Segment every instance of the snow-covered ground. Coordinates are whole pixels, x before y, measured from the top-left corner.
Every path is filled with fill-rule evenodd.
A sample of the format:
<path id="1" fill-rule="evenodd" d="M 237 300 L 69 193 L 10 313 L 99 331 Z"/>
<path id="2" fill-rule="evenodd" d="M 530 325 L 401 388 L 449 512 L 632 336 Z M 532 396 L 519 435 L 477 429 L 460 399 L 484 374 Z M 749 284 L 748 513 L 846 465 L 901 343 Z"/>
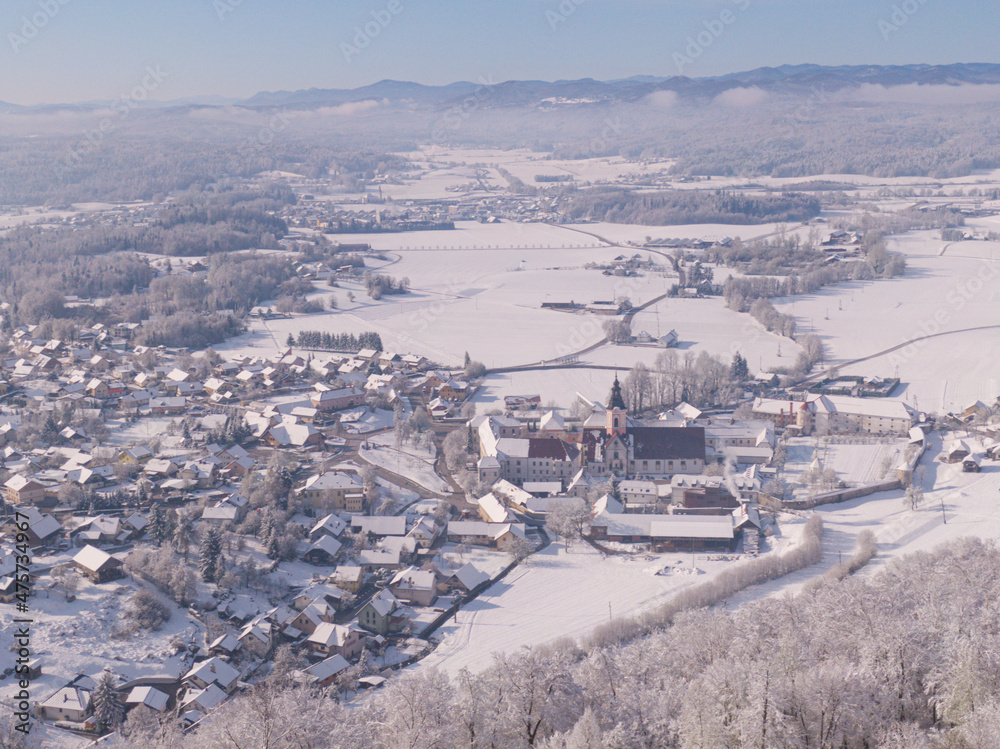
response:
<path id="1" fill-rule="evenodd" d="M 785 478 L 794 484 L 799 474 L 809 469 L 814 460 L 818 460 L 821 467 L 834 470 L 840 480 L 851 486 L 872 484 L 896 476 L 896 469 L 904 457 L 908 444 L 907 440 L 889 441 L 870 440 L 863 444 L 845 444 L 821 438 L 793 438 L 788 441 L 788 455 L 785 465 Z"/>
<path id="2" fill-rule="evenodd" d="M 526 645 L 540 645 L 562 637 L 578 638 L 609 619 L 648 609 L 665 600 L 670 594 L 706 578 L 697 574 L 656 574 L 665 568 L 676 564 L 691 569 L 692 554 L 638 555 L 634 557 L 606 557 L 585 543 L 576 542 L 568 550 L 560 540 L 535 555 L 458 612 L 457 618 L 442 626 L 435 635 L 443 640 L 433 653 L 419 663 L 419 668 L 438 668 L 453 674 L 462 668 L 479 671 L 491 664 L 493 652 L 510 652 Z M 727 562 L 710 562 L 701 554 L 695 560 L 696 567 L 709 573 L 724 568 Z"/>
<path id="3" fill-rule="evenodd" d="M 767 596 L 778 596 L 797 592 L 805 582 L 821 574 L 852 553 L 858 533 L 870 529 L 875 535 L 878 545 L 877 556 L 858 574 L 871 575 L 890 565 L 895 558 L 914 552 L 923 551 L 969 536 L 1000 541 L 1000 463 L 985 461 L 981 473 L 963 473 L 960 465 L 941 464 L 936 459 L 940 452 L 940 439 L 934 434 L 928 451 L 921 460 L 924 498 L 918 509 L 912 509 L 903 491 L 886 492 L 839 504 L 819 506 L 816 510 L 824 519 L 823 560 L 818 564 L 767 584 L 753 587 L 729 599 L 730 605 L 738 605 Z M 803 517 L 783 516 L 782 523 L 786 533 L 794 533 L 795 526 L 804 523 Z"/>
<path id="4" fill-rule="evenodd" d="M 114 637 L 113 633 L 127 625 L 123 614 L 138 587 L 127 579 L 100 585 L 81 579 L 74 601 L 68 603 L 60 590 L 39 591 L 31 597 L 28 614 L 17 614 L 14 604 L 0 604 L 0 648 L 6 653 L 13 645 L 14 618 L 26 616 L 31 619 L 31 648 L 33 655 L 41 660 L 43 674 L 31 684 L 32 700 L 42 701 L 80 673 L 95 677 L 107 666 L 120 677 L 130 679 L 142 675 L 181 675 L 187 664 L 175 650 L 175 642 L 186 650 L 189 643 L 200 647 L 204 641 L 204 626 L 164 596 L 149 588 L 171 611 L 171 617 L 158 632 L 141 631 L 129 637 Z M 0 686 L 0 699 L 8 704 L 18 687 L 13 679 L 7 679 Z M 39 574 L 34 582 L 36 586 L 48 582 L 49 578 Z"/>
<path id="5" fill-rule="evenodd" d="M 368 441 L 369 447 L 360 449 L 361 457 L 373 464 L 409 479 L 432 493 L 451 493 L 451 487 L 434 471 L 435 453 L 422 447 L 418 448 L 411 443 L 406 443 L 399 447 L 395 446 L 395 433 L 385 433 L 372 438 Z"/>
<path id="6" fill-rule="evenodd" d="M 709 561 L 702 554 L 694 557 L 694 566 L 707 574 L 654 574 L 665 567 L 679 563 L 680 571 L 692 566 L 692 554 L 674 554 L 606 558 L 586 544 L 576 543 L 568 550 L 557 541 L 480 596 L 438 631 L 442 644 L 417 667 L 434 667 L 453 673 L 462 668 L 480 670 L 490 664 L 493 651 L 509 652 L 526 645 L 538 645 L 566 636 L 578 639 L 613 616 L 633 615 L 658 604 L 675 592 L 724 568 L 727 562 Z M 922 506 L 912 510 L 902 490 L 817 508 L 824 521 L 823 558 L 820 563 L 772 582 L 750 588 L 728 599 L 731 606 L 797 589 L 852 553 L 858 532 L 868 529 L 875 532 L 879 553 L 861 574 L 871 574 L 901 555 L 926 549 L 967 535 L 1000 540 L 1000 463 L 985 462 L 982 474 L 963 473 L 960 466 L 938 463 L 941 440 L 936 434 L 917 474 L 926 492 Z M 776 551 L 796 541 L 806 517 L 782 514 L 778 534 L 771 542 Z M 857 459 L 852 445 L 836 445 L 831 465 L 865 478 L 871 474 Z M 895 445 L 885 445 L 883 452 L 892 450 Z"/>
<path id="7" fill-rule="evenodd" d="M 907 274 L 893 279 L 839 284 L 807 296 L 775 300 L 776 309 L 795 315 L 800 331 L 820 334 L 829 351 L 828 364 L 838 364 L 864 357 L 874 358 L 842 369 L 842 373 L 900 377 L 905 385 L 894 395 L 925 411 L 953 412 L 978 399 L 991 403 L 1000 393 L 1000 328 L 953 333 L 988 326 L 1000 326 L 1000 243 L 977 241 L 950 243 L 939 240 L 937 232 L 922 231 L 891 239 L 889 248 L 907 255 Z M 887 352 L 890 348 L 935 333 L 951 333 Z"/>

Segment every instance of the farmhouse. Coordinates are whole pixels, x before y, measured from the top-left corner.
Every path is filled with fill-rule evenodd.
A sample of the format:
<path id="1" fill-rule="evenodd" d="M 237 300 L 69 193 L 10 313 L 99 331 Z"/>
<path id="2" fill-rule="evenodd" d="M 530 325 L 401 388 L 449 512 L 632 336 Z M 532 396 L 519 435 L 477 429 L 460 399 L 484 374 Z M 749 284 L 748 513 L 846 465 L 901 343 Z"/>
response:
<path id="1" fill-rule="evenodd" d="M 593 539 L 637 543 L 651 543 L 661 550 L 710 550 L 733 551 L 736 545 L 736 538 L 731 515 L 701 517 L 677 515 L 632 514 L 613 514 L 605 511 L 597 514 L 591 521 L 590 534 Z"/>

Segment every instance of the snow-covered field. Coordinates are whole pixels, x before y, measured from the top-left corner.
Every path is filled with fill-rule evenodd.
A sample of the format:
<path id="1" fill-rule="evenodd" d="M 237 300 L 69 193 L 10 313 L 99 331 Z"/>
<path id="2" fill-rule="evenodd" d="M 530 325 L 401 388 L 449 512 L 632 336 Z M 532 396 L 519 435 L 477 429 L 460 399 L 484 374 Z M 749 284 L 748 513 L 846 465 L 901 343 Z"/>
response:
<path id="1" fill-rule="evenodd" d="M 526 645 L 540 645 L 562 637 L 578 638 L 609 619 L 651 608 L 674 592 L 705 578 L 696 574 L 655 574 L 665 567 L 679 563 L 690 569 L 692 554 L 641 555 L 633 557 L 606 557 L 585 543 L 574 543 L 568 551 L 562 542 L 553 542 L 457 613 L 457 621 L 451 620 L 435 634 L 443 638 L 437 649 L 419 664 L 418 668 L 438 668 L 453 674 L 462 668 L 478 671 L 491 664 L 493 652 L 510 652 Z M 708 562 L 700 554 L 696 560 L 696 567 L 709 573 L 724 568 L 726 562 Z"/>
<path id="2" fill-rule="evenodd" d="M 796 316 L 800 331 L 818 333 L 823 339 L 830 354 L 828 364 L 839 364 L 867 356 L 871 359 L 842 369 L 842 373 L 900 377 L 906 386 L 896 395 L 924 411 L 954 411 L 978 399 L 990 402 L 1000 394 L 1000 288 L 1000 243 L 977 241 L 947 243 L 939 239 L 937 232 L 913 232 L 890 241 L 889 248 L 907 255 L 907 274 L 894 279 L 840 284 L 807 296 L 775 300 L 777 309 Z M 937 332 L 949 334 L 917 342 L 894 351 L 887 350 Z"/>

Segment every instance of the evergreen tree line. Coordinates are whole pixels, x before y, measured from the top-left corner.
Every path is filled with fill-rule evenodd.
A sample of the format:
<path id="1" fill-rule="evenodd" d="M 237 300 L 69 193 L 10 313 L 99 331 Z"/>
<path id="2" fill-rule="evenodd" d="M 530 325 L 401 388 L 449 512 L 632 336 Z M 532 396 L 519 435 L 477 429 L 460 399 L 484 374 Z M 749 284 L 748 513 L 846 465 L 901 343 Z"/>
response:
<path id="1" fill-rule="evenodd" d="M 333 333 L 326 331 L 300 331 L 298 336 L 294 339 L 298 346 L 305 348 L 355 353 L 363 349 L 372 349 L 379 352 L 384 350 L 380 335 L 376 332 L 363 332 L 359 334 L 347 333 Z"/>

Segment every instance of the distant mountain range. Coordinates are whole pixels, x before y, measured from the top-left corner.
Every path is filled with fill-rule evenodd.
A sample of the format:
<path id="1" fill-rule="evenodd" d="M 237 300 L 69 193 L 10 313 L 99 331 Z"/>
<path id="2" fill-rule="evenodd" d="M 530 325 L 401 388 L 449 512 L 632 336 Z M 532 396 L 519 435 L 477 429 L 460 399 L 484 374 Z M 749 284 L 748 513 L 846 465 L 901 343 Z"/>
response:
<path id="1" fill-rule="evenodd" d="M 1000 64 L 961 63 L 948 65 L 859 66 L 786 65 L 705 78 L 640 76 L 608 81 L 590 79 L 547 81 L 509 81 L 490 84 L 462 81 L 439 86 L 392 80 L 386 80 L 354 89 L 312 89 L 293 91 L 262 92 L 245 99 L 232 99 L 219 96 L 209 96 L 154 103 L 160 108 L 185 107 L 236 106 L 252 109 L 283 107 L 295 109 L 314 109 L 370 100 L 434 108 L 453 106 L 472 96 L 479 98 L 484 106 L 492 108 L 534 106 L 603 104 L 636 101 L 659 91 L 673 92 L 682 100 L 695 101 L 712 98 L 729 89 L 755 87 L 776 94 L 798 95 L 819 92 L 827 94 L 864 85 L 898 86 L 911 84 L 928 85 L 1000 84 Z M 85 109 L 107 106 L 112 102 L 89 102 L 71 105 L 50 105 L 27 107 L 0 102 L 0 112 L 33 111 L 71 107 Z"/>
<path id="2" fill-rule="evenodd" d="M 545 81 L 507 81 L 487 86 L 466 81 L 440 86 L 428 86 L 415 83 L 387 80 L 356 89 L 311 89 L 303 91 L 263 92 L 239 103 L 246 107 L 279 106 L 305 108 L 332 106 L 372 99 L 428 105 L 451 105 L 470 95 L 481 94 L 485 104 L 490 107 L 542 105 L 547 102 L 578 103 L 622 102 L 639 100 L 657 91 L 670 91 L 679 95 L 681 100 L 711 98 L 731 88 L 754 87 L 777 94 L 808 94 L 820 91 L 827 94 L 864 85 L 898 86 L 911 84 L 930 85 L 1000 84 L 1000 64 L 909 65 L 901 66 L 843 66 L 833 67 L 807 64 L 765 68 L 708 78 L 638 76 L 610 81 L 599 81 L 592 79 Z"/>

